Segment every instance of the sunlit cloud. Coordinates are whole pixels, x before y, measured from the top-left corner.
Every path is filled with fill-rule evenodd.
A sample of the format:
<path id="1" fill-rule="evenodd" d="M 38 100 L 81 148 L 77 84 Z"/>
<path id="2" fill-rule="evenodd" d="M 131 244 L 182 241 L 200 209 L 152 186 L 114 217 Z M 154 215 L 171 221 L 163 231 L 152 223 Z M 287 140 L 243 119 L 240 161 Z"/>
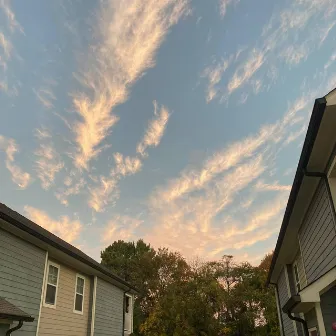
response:
<path id="1" fill-rule="evenodd" d="M 75 139 L 77 150 L 74 160 L 77 167 L 86 168 L 90 160 L 98 155 L 102 149 L 101 144 L 109 133 L 112 126 L 118 121 L 118 117 L 113 114 L 114 107 L 126 100 L 131 86 L 149 68 L 154 66 L 156 52 L 172 26 L 178 22 L 188 11 L 188 0 L 151 0 L 147 1 L 135 0 L 129 0 L 122 2 L 115 0 L 111 0 L 103 3 L 96 16 L 97 20 L 94 25 L 95 34 L 98 38 L 96 45 L 91 48 L 86 62 L 82 66 L 82 71 L 76 75 L 84 89 L 80 94 L 73 94 L 73 105 L 80 118 L 74 125 Z"/>
<path id="2" fill-rule="evenodd" d="M 121 240 L 127 241 L 136 240 L 135 232 L 143 222 L 143 220 L 125 215 L 116 215 L 110 220 L 108 224 L 104 229 L 103 233 L 101 237 L 101 241 L 106 244 L 114 241 Z"/>
<path id="3" fill-rule="evenodd" d="M 209 102 L 213 100 L 218 94 L 219 93 L 219 89 L 217 85 L 222 79 L 222 77 L 224 73 L 228 68 L 232 60 L 232 56 L 231 58 L 223 60 L 222 61 L 208 67 L 203 71 L 202 76 L 202 77 L 206 77 L 208 79 L 207 92 L 206 98 L 207 102 Z"/>
<path id="4" fill-rule="evenodd" d="M 255 186 L 256 189 L 260 191 L 290 191 L 292 186 L 290 185 L 281 185 L 276 181 L 271 184 L 263 183 L 262 181 L 258 181 Z"/>
<path id="5" fill-rule="evenodd" d="M 38 90 L 34 90 L 34 92 L 38 100 L 45 108 L 50 109 L 54 107 L 54 102 L 56 99 L 55 95 L 54 94 L 50 88 L 41 88 Z"/>
<path id="6" fill-rule="evenodd" d="M 26 189 L 31 181 L 31 177 L 29 173 L 23 171 L 15 162 L 15 157 L 14 159 L 15 154 L 19 152 L 19 148 L 14 139 L 4 137 L 0 135 L 0 150 L 4 151 L 6 155 L 5 163 L 7 168 L 11 174 L 12 180 L 18 187 L 22 189 Z"/>
<path id="7" fill-rule="evenodd" d="M 299 64 L 301 61 L 306 59 L 309 53 L 308 46 L 302 45 L 298 46 L 294 46 L 292 45 L 285 49 L 281 55 L 284 59 L 287 64 Z"/>
<path id="8" fill-rule="evenodd" d="M 34 153 L 36 157 L 35 166 L 37 177 L 40 179 L 42 188 L 46 190 L 50 188 L 54 183 L 55 178 L 57 173 L 61 171 L 64 166 L 64 162 L 63 162 L 59 153 L 55 149 L 51 143 L 43 143 L 41 142 L 38 149 Z"/>
<path id="9" fill-rule="evenodd" d="M 249 56 L 245 63 L 244 63 L 238 68 L 229 82 L 227 88 L 229 94 L 230 94 L 237 89 L 245 84 L 261 67 L 265 61 L 265 52 L 260 50 L 254 49 Z"/>
<path id="10" fill-rule="evenodd" d="M 45 211 L 29 206 L 24 207 L 25 212 L 29 219 L 36 223 L 42 227 L 68 242 L 68 243 L 72 243 L 76 241 L 79 237 L 83 227 L 82 223 L 76 219 L 72 220 L 67 216 L 62 216 L 58 219 L 54 219 L 49 216 Z"/>
<path id="11" fill-rule="evenodd" d="M 21 31 L 19 32 L 23 33 L 23 29 L 17 20 L 16 21 L 15 15 L 10 5 L 11 0 L 0 0 L 0 10 L 2 10 L 6 17 L 7 21 L 7 23 L 12 33 L 13 32 L 16 30 Z"/>
<path id="12" fill-rule="evenodd" d="M 146 151 L 148 147 L 157 147 L 160 143 L 165 131 L 170 115 L 168 109 L 163 105 L 158 112 L 158 106 L 156 101 L 154 101 L 154 117 L 149 123 L 147 129 L 143 138 L 137 146 L 137 153 L 141 154 L 142 156 L 146 156 Z"/>
<path id="13" fill-rule="evenodd" d="M 56 198 L 60 201 L 60 203 L 66 206 L 70 205 L 68 199 L 70 195 L 71 196 L 80 194 L 83 189 L 86 185 L 87 183 L 85 179 L 80 177 L 78 181 L 77 181 L 67 176 L 64 180 L 64 186 L 66 187 L 60 188 L 55 194 Z"/>
<path id="14" fill-rule="evenodd" d="M 114 156 L 115 164 L 115 168 L 111 171 L 111 175 L 114 176 L 121 176 L 132 175 L 140 171 L 142 166 L 142 163 L 140 159 L 136 157 L 131 157 L 127 156 L 125 157 L 120 153 L 115 153 Z"/>

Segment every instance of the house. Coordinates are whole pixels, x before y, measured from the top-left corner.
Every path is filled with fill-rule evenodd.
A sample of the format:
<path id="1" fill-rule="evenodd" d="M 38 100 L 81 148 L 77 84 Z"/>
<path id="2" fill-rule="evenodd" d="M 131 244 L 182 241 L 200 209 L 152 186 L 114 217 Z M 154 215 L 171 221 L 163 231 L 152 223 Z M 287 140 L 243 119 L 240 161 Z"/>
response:
<path id="1" fill-rule="evenodd" d="M 336 89 L 324 97 L 316 100 L 291 191 L 273 257 L 267 283 L 275 285 L 275 290 L 282 336 L 298 336 L 305 335 L 336 336 L 336 215 L 335 211 L 336 193 Z"/>
<path id="2" fill-rule="evenodd" d="M 2 204 L 0 204 L 0 336 L 4 336 L 9 328 L 21 327 L 12 334 L 19 336 L 50 336 L 54 335 L 71 336 L 113 336 L 128 335 L 132 333 L 133 323 L 133 301 L 136 290 L 122 279 L 79 250 L 38 225 Z"/>

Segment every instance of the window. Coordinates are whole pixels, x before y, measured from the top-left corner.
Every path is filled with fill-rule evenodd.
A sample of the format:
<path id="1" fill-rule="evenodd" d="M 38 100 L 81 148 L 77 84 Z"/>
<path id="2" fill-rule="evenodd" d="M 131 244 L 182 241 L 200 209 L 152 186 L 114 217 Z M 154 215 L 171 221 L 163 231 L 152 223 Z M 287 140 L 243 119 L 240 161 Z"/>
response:
<path id="1" fill-rule="evenodd" d="M 56 308 L 57 290 L 58 286 L 60 269 L 59 265 L 53 264 L 55 263 L 48 262 L 48 271 L 46 284 L 44 304 L 49 307 Z"/>
<path id="2" fill-rule="evenodd" d="M 76 278 L 75 296 L 74 301 L 74 312 L 83 314 L 84 293 L 85 285 L 85 281 L 84 277 L 77 275 Z"/>
<path id="3" fill-rule="evenodd" d="M 132 296 L 126 294 L 124 297 L 124 333 L 127 334 L 131 334 L 133 331 L 133 309 Z"/>
<path id="4" fill-rule="evenodd" d="M 125 296 L 125 313 L 129 313 L 130 298 L 129 296 Z"/>
<path id="5" fill-rule="evenodd" d="M 301 288 L 300 287 L 300 281 L 298 271 L 297 263 L 294 263 L 293 267 L 294 277 L 295 284 L 297 292 L 297 293 L 300 292 Z"/>

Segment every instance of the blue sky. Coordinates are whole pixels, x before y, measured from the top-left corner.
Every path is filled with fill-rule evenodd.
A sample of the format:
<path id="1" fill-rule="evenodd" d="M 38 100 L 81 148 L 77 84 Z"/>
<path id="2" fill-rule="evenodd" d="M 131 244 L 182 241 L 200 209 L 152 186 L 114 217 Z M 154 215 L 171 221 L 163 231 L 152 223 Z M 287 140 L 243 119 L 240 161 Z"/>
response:
<path id="1" fill-rule="evenodd" d="M 19 0 L 0 0 L 0 101 L 2 121 L 0 125 L 1 188 L 0 201 L 99 260 L 100 250 L 117 239 L 134 240 L 141 238 L 156 247 L 165 246 L 179 251 L 188 258 L 218 259 L 224 254 L 233 254 L 237 259 L 258 263 L 266 253 L 274 248 L 314 100 L 336 87 L 336 3 L 332 0 L 249 1 L 245 0 L 154 0 L 50 1 L 34 0 L 25 5 Z"/>

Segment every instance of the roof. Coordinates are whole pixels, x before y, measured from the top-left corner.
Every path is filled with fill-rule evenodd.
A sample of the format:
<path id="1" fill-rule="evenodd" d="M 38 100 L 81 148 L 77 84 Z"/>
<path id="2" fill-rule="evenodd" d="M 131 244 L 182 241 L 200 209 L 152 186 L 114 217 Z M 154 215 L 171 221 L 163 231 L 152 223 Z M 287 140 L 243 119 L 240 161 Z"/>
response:
<path id="1" fill-rule="evenodd" d="M 0 319 L 6 319 L 16 321 L 23 321 L 30 322 L 34 321 L 34 318 L 3 298 L 1 296 L 0 298 Z"/>
<path id="2" fill-rule="evenodd" d="M 15 211 L 11 209 L 4 204 L 0 203 L 0 219 L 4 220 L 13 226 L 31 235 L 49 245 L 77 260 L 100 272 L 117 282 L 121 288 L 126 289 L 130 291 L 137 292 L 137 290 L 123 279 L 115 274 L 92 258 L 87 255 L 78 249 L 32 221 Z"/>
<path id="3" fill-rule="evenodd" d="M 278 238 L 274 252 L 267 280 L 267 284 L 270 284 L 272 276 L 277 260 L 288 226 L 302 183 L 312 152 L 320 127 L 327 105 L 327 96 L 334 103 L 336 88 L 324 97 L 316 99 L 309 124 L 302 150 L 293 183 L 284 215 Z"/>

